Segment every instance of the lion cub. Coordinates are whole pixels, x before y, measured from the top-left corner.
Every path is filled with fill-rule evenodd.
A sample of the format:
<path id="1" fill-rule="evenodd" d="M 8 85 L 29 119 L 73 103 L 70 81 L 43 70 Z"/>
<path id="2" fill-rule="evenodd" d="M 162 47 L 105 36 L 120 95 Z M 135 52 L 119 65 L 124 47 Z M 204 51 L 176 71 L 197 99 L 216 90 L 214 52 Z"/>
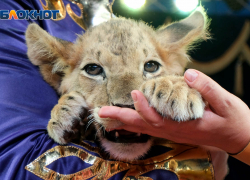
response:
<path id="1" fill-rule="evenodd" d="M 152 106 L 162 115 L 170 118 L 176 121 L 186 121 L 202 117 L 205 105 L 200 94 L 195 90 L 188 87 L 182 76 L 185 67 L 188 61 L 187 51 L 193 42 L 202 39 L 207 39 L 207 21 L 206 16 L 202 8 L 198 8 L 195 12 L 185 19 L 167 26 L 162 27 L 156 31 L 142 22 L 120 18 L 110 19 L 109 21 L 88 29 L 85 34 L 79 36 L 75 43 L 64 41 L 51 36 L 45 31 L 35 24 L 30 24 L 26 32 L 26 37 L 28 49 L 28 56 L 33 64 L 39 66 L 44 79 L 62 95 L 57 105 L 53 108 L 47 129 L 50 137 L 60 144 L 64 144 L 72 140 L 70 136 L 79 131 L 79 126 L 83 124 L 89 112 L 91 113 L 88 125 L 94 124 L 96 131 L 96 135 L 102 147 L 114 158 L 121 160 L 134 160 L 146 154 L 152 145 L 153 138 L 148 135 L 144 134 L 129 132 L 124 130 L 116 130 L 116 127 L 120 126 L 121 122 L 110 118 L 103 119 L 98 116 L 98 112 L 101 106 L 116 106 L 130 108 L 134 108 L 132 98 L 130 94 L 131 90 L 141 90 L 144 94 Z M 114 129 L 108 132 L 104 129 Z"/>

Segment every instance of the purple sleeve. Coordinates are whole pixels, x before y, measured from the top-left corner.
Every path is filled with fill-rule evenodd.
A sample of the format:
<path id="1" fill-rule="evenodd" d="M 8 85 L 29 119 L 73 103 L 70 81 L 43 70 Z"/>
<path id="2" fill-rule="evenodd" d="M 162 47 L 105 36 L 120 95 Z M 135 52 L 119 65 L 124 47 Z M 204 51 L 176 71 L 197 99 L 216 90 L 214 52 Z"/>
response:
<path id="1" fill-rule="evenodd" d="M 48 20 L 41 21 L 21 20 L 0 20 L 0 179 L 41 179 L 24 169 L 27 164 L 49 149 L 57 145 L 49 137 L 46 130 L 47 124 L 50 118 L 50 111 L 57 102 L 58 96 L 52 87 L 47 84 L 40 75 L 38 68 L 31 64 L 26 54 L 27 48 L 25 42 L 25 31 L 29 23 L 35 22 L 55 36 L 69 40 L 74 41 L 76 37 L 76 33 L 81 33 L 83 30 L 69 18 L 63 22 Z M 5 0 L 0 2 L 0 10 L 19 10 L 42 9 L 41 4 L 39 0 L 35 1 L 28 0 L 20 1 Z M 57 31 L 63 27 L 65 31 Z"/>

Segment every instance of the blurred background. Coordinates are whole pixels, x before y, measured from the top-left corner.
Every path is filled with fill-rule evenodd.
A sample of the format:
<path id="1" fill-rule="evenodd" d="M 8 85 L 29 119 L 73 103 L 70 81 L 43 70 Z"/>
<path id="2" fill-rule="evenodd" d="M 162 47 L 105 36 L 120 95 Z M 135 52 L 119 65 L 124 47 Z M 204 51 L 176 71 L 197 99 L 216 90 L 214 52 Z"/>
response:
<path id="1" fill-rule="evenodd" d="M 249 37 L 250 29 L 250 0 L 115 0 L 113 7 L 113 11 L 115 15 L 144 21 L 156 28 L 161 25 L 166 23 L 170 23 L 186 17 L 198 6 L 202 4 L 211 20 L 210 31 L 213 38 L 203 43 L 189 53 L 192 58 L 192 63 L 189 64 L 189 68 L 194 68 L 203 72 L 211 77 L 227 90 L 241 98 L 250 107 L 250 80 L 247 78 L 250 78 L 250 41 Z M 241 180 L 250 179 L 250 167 L 235 159 L 230 157 L 229 160 L 229 166 L 230 170 L 226 180 Z"/>

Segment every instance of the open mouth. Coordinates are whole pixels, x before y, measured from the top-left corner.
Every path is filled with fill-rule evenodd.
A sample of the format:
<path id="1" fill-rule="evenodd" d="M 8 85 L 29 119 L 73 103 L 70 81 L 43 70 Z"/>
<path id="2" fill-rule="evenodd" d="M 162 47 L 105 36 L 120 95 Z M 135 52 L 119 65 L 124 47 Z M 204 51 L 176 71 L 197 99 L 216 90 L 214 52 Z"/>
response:
<path id="1" fill-rule="evenodd" d="M 149 140 L 150 136 L 146 134 L 136 133 L 124 130 L 111 130 L 113 131 L 108 131 L 110 132 L 105 131 L 104 136 L 107 140 L 117 143 L 145 143 Z"/>

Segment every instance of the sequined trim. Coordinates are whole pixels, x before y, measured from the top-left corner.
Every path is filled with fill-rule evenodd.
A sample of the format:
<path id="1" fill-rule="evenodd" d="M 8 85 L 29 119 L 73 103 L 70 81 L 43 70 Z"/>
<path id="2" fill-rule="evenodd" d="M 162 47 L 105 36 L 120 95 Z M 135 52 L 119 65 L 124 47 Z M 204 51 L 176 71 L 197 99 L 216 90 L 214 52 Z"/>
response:
<path id="1" fill-rule="evenodd" d="M 169 143 L 161 144 L 164 146 L 172 148 L 172 150 L 158 156 L 143 160 L 126 162 L 106 160 L 95 156 L 80 148 L 72 146 L 57 146 L 47 151 L 25 167 L 25 169 L 33 173 L 43 179 L 60 180 L 86 179 L 93 178 L 93 180 L 106 180 L 120 172 L 128 170 L 123 180 L 133 180 L 137 179 L 144 180 L 151 180 L 151 178 L 143 176 L 146 172 L 154 171 L 152 170 L 160 169 L 174 172 L 180 180 L 184 179 L 193 180 L 203 179 L 204 180 L 214 180 L 214 174 L 210 156 L 208 152 L 198 147 L 188 145 L 173 143 Z M 78 157 L 86 163 L 90 164 L 91 166 L 73 174 L 64 175 L 45 167 L 61 158 L 70 156 L 74 156 Z M 85 143 L 84 148 L 88 150 L 93 149 L 98 152 L 96 147 L 93 147 Z"/>
<path id="2" fill-rule="evenodd" d="M 63 20 L 66 16 L 66 11 L 70 17 L 83 29 L 86 30 L 87 28 L 86 24 L 84 24 L 84 16 L 86 16 L 83 11 L 83 5 L 79 2 L 77 2 L 73 0 L 70 1 L 75 4 L 80 8 L 81 14 L 80 16 L 76 15 L 72 9 L 69 2 L 66 6 L 66 8 L 63 2 L 63 0 L 45 0 L 45 3 L 47 4 L 43 4 L 42 0 L 39 0 L 44 10 L 59 10 L 59 14 L 58 12 L 57 15 L 56 19 L 52 19 L 56 21 Z"/>
<path id="3" fill-rule="evenodd" d="M 82 9 L 84 9 L 83 4 L 79 3 L 81 2 L 70 1 L 75 4 L 79 7 L 79 8 L 81 12 L 81 15 L 80 16 L 76 15 L 72 9 L 71 8 L 70 4 L 67 4 L 66 7 L 67 12 L 72 19 L 83 29 L 85 30 L 87 29 L 87 25 L 84 22 L 84 16 L 86 19 L 87 14 L 83 12 L 85 11 Z"/>

